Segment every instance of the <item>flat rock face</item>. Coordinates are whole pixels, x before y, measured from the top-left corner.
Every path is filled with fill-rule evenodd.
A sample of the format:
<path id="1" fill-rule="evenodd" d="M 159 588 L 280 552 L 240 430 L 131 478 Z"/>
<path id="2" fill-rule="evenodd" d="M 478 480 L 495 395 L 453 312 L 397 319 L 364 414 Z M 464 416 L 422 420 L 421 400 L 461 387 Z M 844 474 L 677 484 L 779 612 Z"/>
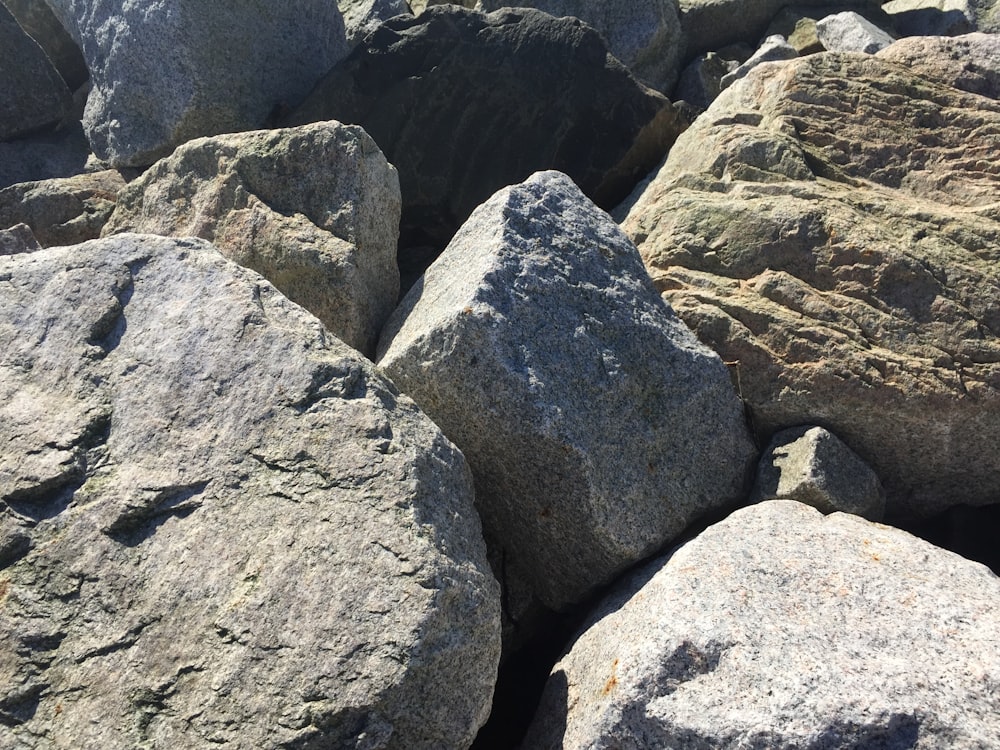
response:
<path id="1" fill-rule="evenodd" d="M 159 0 L 153 3 L 122 3 L 117 0 L 48 0 L 50 6 L 79 44 L 90 71 L 93 88 L 88 98 L 83 121 L 94 153 L 114 166 L 148 166 L 182 143 L 196 137 L 260 127 L 276 107 L 293 105 L 302 99 L 318 79 L 348 52 L 341 14 L 333 0 L 295 0 L 279 3 L 262 0 Z"/>
<path id="2" fill-rule="evenodd" d="M 105 170 L 98 172 L 17 184 L 0 191 L 0 227 L 22 222 L 28 225 L 39 242 L 44 246 L 71 245 L 98 238 L 114 208 L 117 194 L 126 184 L 119 171 Z"/>
<path id="3" fill-rule="evenodd" d="M 566 656 L 554 668 L 525 748 L 697 748 L 744 747 L 836 749 L 848 747 L 977 749 L 990 746 L 1000 734 L 1000 619 L 997 612 L 1000 580 L 987 569 L 902 532 L 842 513 L 824 517 L 817 510 L 789 501 L 774 501 L 743 509 L 636 575 L 602 605 Z"/>
<path id="4" fill-rule="evenodd" d="M 45 0 L 0 0 L 17 20 L 20 25 L 39 45 L 64 80 L 69 89 L 74 91 L 86 82 L 89 76 L 85 62 L 78 46 L 59 21 Z"/>
<path id="5" fill-rule="evenodd" d="M 828 16 L 818 21 L 816 27 L 819 40 L 825 49 L 832 52 L 856 52 L 872 54 L 892 44 L 894 40 L 890 35 L 854 11 L 847 11 Z"/>
<path id="6" fill-rule="evenodd" d="M 399 177 L 372 139 L 358 126 L 326 122 L 296 128 L 223 135 L 192 141 L 153 166 L 124 190 L 103 234 L 133 231 L 173 236 L 197 236 L 213 242 L 226 256 L 264 275 L 291 299 L 315 314 L 334 334 L 369 357 L 373 355 L 380 329 L 398 302 L 399 274 L 396 258 L 400 206 Z"/>
<path id="7" fill-rule="evenodd" d="M 392 316 L 380 343 L 379 366 L 435 420 L 468 458 L 477 482 L 477 500 L 490 550 L 506 581 L 525 582 L 536 599 L 554 610 L 578 602 L 631 564 L 655 553 L 700 515 L 738 497 L 752 453 L 740 406 L 721 360 L 697 342 L 656 294 L 633 246 L 606 214 L 596 208 L 564 174 L 547 171 L 499 192 L 477 210 Z"/>
<path id="8" fill-rule="evenodd" d="M 1000 493 L 1000 460 L 993 446 L 1000 437 L 1000 273 L 1000 214 L 996 200 L 1000 186 L 1000 102 L 957 89 L 875 57 L 826 53 L 757 69 L 727 90 L 678 142 L 660 172 L 620 210 L 624 229 L 636 242 L 657 285 L 701 339 L 737 367 L 740 387 L 762 438 L 781 428 L 810 422 L 830 428 L 875 469 L 887 489 L 888 514 L 927 516 L 959 503 L 990 504 Z M 970 59 L 969 66 L 990 67 Z"/>
<path id="9" fill-rule="evenodd" d="M 20 26 L 6 7 L 0 5 L 0 103 L 0 141 L 9 140 L 56 123 L 69 113 L 71 98 L 65 83 L 39 46 Z"/>
<path id="10" fill-rule="evenodd" d="M 432 7 L 416 18 L 391 19 L 330 72 L 289 119 L 290 125 L 332 119 L 361 124 L 399 170 L 403 201 L 401 248 L 428 244 L 440 252 L 472 211 L 501 187 L 520 182 L 539 169 L 557 169 L 570 175 L 590 198 L 606 208 L 617 204 L 660 159 L 681 129 L 680 116 L 665 98 L 640 85 L 609 53 L 601 35 L 574 18 L 557 19 L 533 9 L 504 10 L 486 15 L 454 6 Z"/>
<path id="11" fill-rule="evenodd" d="M 261 277 L 226 260 L 203 240 L 126 235 L 0 259 L 0 589 L 0 709 L 7 748 L 278 747 L 467 748 L 488 711 L 499 650 L 499 593 L 488 569 L 468 471 L 461 456 L 432 423 L 367 364 Z"/>
<path id="12" fill-rule="evenodd" d="M 657 90 L 668 93 L 676 82 L 684 53 L 684 44 L 681 32 L 677 0 L 529 0 L 522 0 L 523 4 L 557 17 L 572 16 L 580 19 L 600 32 L 608 42 L 609 50 L 641 80 Z M 493 11 L 509 6 L 511 0 L 480 0 L 477 9 Z"/>

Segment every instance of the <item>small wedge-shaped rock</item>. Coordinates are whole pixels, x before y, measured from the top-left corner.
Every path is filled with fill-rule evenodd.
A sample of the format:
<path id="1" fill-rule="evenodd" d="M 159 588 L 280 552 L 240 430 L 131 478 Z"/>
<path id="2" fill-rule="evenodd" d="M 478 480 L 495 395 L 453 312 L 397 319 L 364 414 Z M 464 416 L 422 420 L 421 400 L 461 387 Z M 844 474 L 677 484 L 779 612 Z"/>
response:
<path id="1" fill-rule="evenodd" d="M 664 559 L 639 572 L 596 610 L 583 633 L 553 669 L 524 750 L 711 748 L 892 748 L 978 750 L 992 746 L 1000 735 L 1000 580 L 987 569 L 901 531 L 846 514 L 823 516 L 813 508 L 789 501 L 772 501 L 740 510 Z"/>
<path id="2" fill-rule="evenodd" d="M 208 240 L 231 259 L 264 275 L 287 296 L 317 316 L 338 338 L 372 357 L 379 332 L 398 300 L 399 278 L 396 253 L 400 209 L 399 176 L 370 137 L 359 127 L 330 121 L 297 128 L 224 135 L 194 140 L 159 162 L 124 189 L 103 234 L 131 231 L 174 236 L 197 236 Z"/>
<path id="3" fill-rule="evenodd" d="M 84 123 L 94 154 L 114 166 L 148 166 L 180 144 L 197 137 L 261 127 L 270 114 L 301 101 L 318 79 L 348 52 L 343 20 L 334 0 L 291 0 L 283 3 L 264 0 L 163 0 L 156 2 L 123 3 L 118 0 L 46 0 L 80 46 L 94 85 L 87 100 Z"/>
<path id="4" fill-rule="evenodd" d="M 8 140 L 56 123 L 70 112 L 71 96 L 67 86 L 37 43 L 24 31 L 7 8 L 0 4 L 0 141 Z"/>
<path id="5" fill-rule="evenodd" d="M 121 235 L 66 248 L 52 248 L 0 259 L 0 545 L 0 743 L 6 748 L 292 748 L 467 748 L 488 713 L 499 655 L 499 589 L 489 570 L 469 472 L 460 453 L 420 411 L 360 357 L 257 274 L 228 261 L 204 240 Z"/>
<path id="6" fill-rule="evenodd" d="M 522 181 L 537 170 L 557 169 L 571 176 L 589 197 L 607 209 L 617 204 L 660 160 L 683 127 L 681 117 L 666 98 L 640 84 L 610 53 L 601 35 L 575 18 L 556 18 L 530 8 L 507 9 L 486 14 L 448 5 L 429 8 L 418 17 L 399 17 L 384 24 L 329 73 L 287 121 L 292 125 L 332 119 L 361 124 L 399 171 L 403 200 L 401 249 L 427 244 L 439 253 L 473 210 L 500 188 Z"/>
<path id="7" fill-rule="evenodd" d="M 854 11 L 847 11 L 827 16 L 816 23 L 817 37 L 825 49 L 832 52 L 854 52 L 873 54 L 891 45 L 894 40 L 889 34 Z"/>
<path id="8" fill-rule="evenodd" d="M 885 495 L 878 478 L 868 465 L 836 436 L 820 426 L 791 428 L 777 433 L 763 454 L 759 463 L 757 479 L 751 497 L 754 502 L 771 499 L 787 499 L 810 505 L 825 513 L 840 512 L 853 513 L 875 521 L 881 520 L 885 504 Z"/>
<path id="9" fill-rule="evenodd" d="M 501 190 L 476 211 L 389 320 L 380 345 L 379 366 L 426 411 L 467 456 L 476 479 L 477 501 L 492 556 L 503 561 L 503 578 L 526 582 L 539 601 L 556 610 L 577 602 L 635 562 L 656 553 L 695 518 L 739 496 L 752 453 L 741 408 L 723 363 L 693 337 L 657 295 L 633 245 L 605 213 L 594 206 L 568 177 L 558 172 L 542 172 L 515 186 Z"/>

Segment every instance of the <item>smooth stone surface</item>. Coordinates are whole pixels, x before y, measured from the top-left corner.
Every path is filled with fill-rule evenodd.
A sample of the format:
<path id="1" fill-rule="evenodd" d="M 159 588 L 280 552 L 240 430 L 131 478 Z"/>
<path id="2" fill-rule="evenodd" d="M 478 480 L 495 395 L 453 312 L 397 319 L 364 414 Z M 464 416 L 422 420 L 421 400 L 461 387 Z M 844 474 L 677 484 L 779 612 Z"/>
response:
<path id="1" fill-rule="evenodd" d="M 560 609 L 581 601 L 629 566 L 657 552 L 698 517 L 740 498 L 753 453 L 742 411 L 723 363 L 692 336 L 655 292 L 632 243 L 564 174 L 544 171 L 499 192 L 476 211 L 391 317 L 379 346 L 378 366 L 421 406 L 466 455 L 476 479 L 477 501 L 497 575 L 516 593 L 523 587 L 547 608 Z"/>
<path id="2" fill-rule="evenodd" d="M 399 177 L 372 139 L 360 127 L 331 121 L 294 128 L 224 135 L 194 140 L 159 162 L 123 190 L 103 234 L 137 231 L 170 236 L 198 236 L 213 242 L 227 257 L 264 275 L 284 294 L 316 315 L 336 336 L 368 356 L 372 357 L 381 327 L 396 305 L 399 292 L 399 275 L 396 258 L 400 206 Z"/>
<path id="3" fill-rule="evenodd" d="M 469 472 L 460 453 L 421 412 L 368 364 L 257 274 L 228 261 L 204 240 L 123 235 L 0 259 L 0 489 L 0 707 L 5 747 L 129 749 L 146 746 L 182 748 L 467 748 L 489 711 L 499 654 L 499 589 L 488 568 Z"/>
<path id="4" fill-rule="evenodd" d="M 633 750 L 649 748 L 893 748 L 982 750 L 1000 736 L 1000 651 L 1000 580 L 983 566 L 937 548 L 902 531 L 839 513 L 827 516 L 797 502 L 773 501 L 741 509 L 665 558 L 637 573 L 597 608 L 584 631 L 553 670 L 524 750 L 612 747 Z"/>
<path id="5" fill-rule="evenodd" d="M 819 20 L 816 25 L 818 39 L 825 49 L 832 52 L 854 52 L 873 54 L 892 44 L 894 40 L 892 36 L 852 10 L 828 16 Z"/>

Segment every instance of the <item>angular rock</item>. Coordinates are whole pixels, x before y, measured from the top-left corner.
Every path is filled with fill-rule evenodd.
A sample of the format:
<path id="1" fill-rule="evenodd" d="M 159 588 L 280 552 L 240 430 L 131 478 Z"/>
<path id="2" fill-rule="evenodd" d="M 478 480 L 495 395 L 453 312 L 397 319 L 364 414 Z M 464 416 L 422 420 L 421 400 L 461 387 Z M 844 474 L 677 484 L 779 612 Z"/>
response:
<path id="1" fill-rule="evenodd" d="M 959 748 L 967 750 L 989 746 L 1000 733 L 1000 652 L 998 648 L 1000 580 L 985 568 L 900 531 L 839 512 L 825 517 L 814 509 L 789 501 L 774 501 L 742 509 L 665 558 L 637 573 L 595 611 L 587 628 L 553 670 L 524 750 L 595 747 L 640 748 Z"/>
<path id="2" fill-rule="evenodd" d="M 0 540 L 0 700 L 6 745 L 20 748 L 161 746 L 467 748 L 488 712 L 499 649 L 499 594 L 487 566 L 468 470 L 460 454 L 431 422 L 366 363 L 261 277 L 228 261 L 203 240 L 125 235 L 0 259 Z"/>
<path id="3" fill-rule="evenodd" d="M 454 6 L 432 7 L 416 18 L 392 18 L 332 70 L 288 120 L 291 125 L 333 119 L 361 124 L 399 171 L 403 202 L 400 248 L 428 245 L 440 252 L 474 208 L 504 186 L 520 182 L 539 169 L 557 169 L 570 175 L 591 199 L 606 208 L 617 204 L 661 158 L 684 124 L 667 99 L 639 84 L 608 52 L 601 35 L 575 18 L 556 19 L 535 9 L 504 10 L 486 15 Z"/>
<path id="4" fill-rule="evenodd" d="M 324 73 L 348 52 L 342 17 L 334 0 L 296 0 L 280 3 L 238 0 L 164 0 L 151 7 L 145 3 L 122 3 L 117 0 L 46 0 L 79 44 L 90 71 L 93 89 L 87 101 L 84 123 L 94 154 L 114 166 L 148 166 L 180 144 L 197 137 L 261 127 L 272 112 L 298 103 Z"/>
<path id="5" fill-rule="evenodd" d="M 677 0 L 519 0 L 518 4 L 538 9 L 556 17 L 571 16 L 578 18 L 599 31 L 607 41 L 610 52 L 629 68 L 636 77 L 653 88 L 668 94 L 677 81 L 680 68 L 685 53 Z M 511 5 L 511 0 L 479 0 L 477 10 L 494 11 Z"/>
<path id="6" fill-rule="evenodd" d="M 882 9 L 892 17 L 894 31 L 900 36 L 951 36 L 969 33 L 975 31 L 975 12 L 968 0 L 892 0 L 883 4 Z"/>
<path id="7" fill-rule="evenodd" d="M 45 0 L 1 0 L 3 4 L 17 20 L 20 25 L 38 44 L 64 80 L 69 90 L 74 91 L 87 81 L 89 74 L 81 52 L 78 46 L 56 17 Z"/>
<path id="8" fill-rule="evenodd" d="M 725 89 L 735 81 L 746 76 L 750 70 L 763 63 L 780 61 L 792 59 L 798 56 L 797 50 L 781 35 L 774 35 L 766 38 L 759 48 L 750 58 L 733 70 L 724 75 L 720 81 L 720 89 Z"/>
<path id="9" fill-rule="evenodd" d="M 152 167 L 122 191 L 115 211 L 104 230 L 105 236 L 127 230 L 171 236 L 196 236 L 212 241 L 227 257 L 264 275 L 287 296 L 317 316 L 337 337 L 369 356 L 373 355 L 381 327 L 395 306 L 400 289 L 396 255 L 400 202 L 398 176 L 372 139 L 360 127 L 331 121 L 296 128 L 223 135 L 191 141 Z"/>
<path id="10" fill-rule="evenodd" d="M 355 47 L 365 36 L 373 31 L 385 21 L 398 15 L 411 15 L 410 7 L 405 0 L 338 0 L 338 7 L 342 11 L 347 41 L 351 48 Z"/>
<path id="11" fill-rule="evenodd" d="M 41 248 L 28 225 L 21 223 L 5 229 L 0 229 L 0 256 L 11 255 L 30 252 Z"/>
<path id="12" fill-rule="evenodd" d="M 834 435 L 821 427 L 796 427 L 776 433 L 760 459 L 755 485 L 750 497 L 754 503 L 774 499 L 791 500 L 812 506 L 824 513 L 842 512 L 855 514 L 873 521 L 880 521 L 884 513 L 885 499 L 884 491 L 877 476 L 860 457 Z"/>
<path id="13" fill-rule="evenodd" d="M 636 243 L 658 287 L 697 336 L 732 365 L 761 437 L 796 424 L 824 424 L 864 458 L 882 479 L 890 516 L 927 516 L 956 504 L 991 504 L 1000 494 L 1000 457 L 993 447 L 1000 439 L 1000 216 L 995 199 L 1000 189 L 1000 102 L 952 88 L 880 58 L 825 53 L 757 69 L 725 91 L 678 141 L 658 175 L 622 207 L 623 227 Z M 983 69 L 989 64 L 969 58 L 965 64 Z"/>
<path id="14" fill-rule="evenodd" d="M 126 184 L 119 171 L 106 170 L 99 172 L 19 184 L 0 190 L 0 226 L 9 226 L 18 222 L 28 224 L 41 246 L 71 245 L 98 238 L 103 227 L 114 209 L 117 194 Z"/>
<path id="15" fill-rule="evenodd" d="M 722 90 L 721 83 L 723 77 L 740 66 L 738 62 L 724 59 L 712 51 L 693 60 L 684 70 L 681 75 L 674 93 L 675 99 L 685 102 L 701 110 L 705 110 Z"/>
<path id="16" fill-rule="evenodd" d="M 919 37 L 902 39 L 877 53 L 882 60 L 898 64 L 921 76 L 967 92 L 981 95 L 995 100 L 1000 99 L 1000 35 L 995 34 L 973 33 L 955 37 Z"/>
<path id="17" fill-rule="evenodd" d="M 892 36 L 872 23 L 856 12 L 848 11 L 828 16 L 818 21 L 816 27 L 818 38 L 825 49 L 832 52 L 856 52 L 872 54 L 892 44 L 894 40 Z"/>
<path id="18" fill-rule="evenodd" d="M 66 177 L 80 174 L 87 170 L 93 158 L 86 136 L 80 123 L 76 122 L 51 132 L 46 132 L 0 144 L 0 189 L 19 183 L 44 180 L 56 177 Z"/>
<path id="19" fill-rule="evenodd" d="M 6 8 L 0 5 L 0 103 L 0 141 L 10 140 L 57 123 L 69 113 L 71 100 L 70 91 L 40 47 L 21 27 Z"/>
<path id="20" fill-rule="evenodd" d="M 498 576 L 515 592 L 523 585 L 546 607 L 559 610 L 579 601 L 637 561 L 654 554 L 699 516 L 740 497 L 752 452 L 741 409 L 722 361 L 696 341 L 655 293 L 634 247 L 607 215 L 596 208 L 564 174 L 546 171 L 499 192 L 478 208 L 390 319 L 379 345 L 379 367 L 423 408 L 467 456 L 476 481 L 477 503 Z"/>
<path id="21" fill-rule="evenodd" d="M 829 6 L 831 0 L 679 0 L 682 27 L 689 55 L 694 55 L 721 48 L 739 42 L 747 43 L 756 47 L 772 19 L 786 6 L 793 5 L 802 8 Z M 865 8 L 878 4 L 870 0 L 847 0 L 844 5 L 857 8 Z"/>

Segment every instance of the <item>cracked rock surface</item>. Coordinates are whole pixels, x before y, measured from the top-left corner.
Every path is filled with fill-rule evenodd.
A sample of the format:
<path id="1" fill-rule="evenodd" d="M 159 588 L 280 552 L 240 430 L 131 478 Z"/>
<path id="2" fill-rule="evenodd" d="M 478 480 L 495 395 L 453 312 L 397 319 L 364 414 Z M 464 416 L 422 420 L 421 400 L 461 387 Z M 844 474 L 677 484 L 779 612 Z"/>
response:
<path id="1" fill-rule="evenodd" d="M 0 518 L 0 742 L 5 748 L 282 747 L 448 748 L 469 746 L 489 710 L 499 652 L 499 591 L 488 567 L 468 469 L 461 455 L 432 423 L 363 360 L 257 274 L 231 263 L 204 241 L 125 234 L 68 248 L 43 249 L 0 259 Z"/>
<path id="2" fill-rule="evenodd" d="M 990 45 L 972 42 L 956 48 L 967 54 L 966 65 L 955 66 L 949 46 L 939 47 L 938 65 L 930 55 L 915 69 L 870 55 L 825 53 L 758 68 L 726 90 L 679 140 L 658 173 L 619 210 L 625 231 L 634 239 L 659 289 L 697 335 L 732 365 L 762 440 L 780 428 L 817 423 L 833 431 L 874 468 L 886 488 L 888 517 L 925 517 L 959 503 L 980 505 L 996 501 L 1000 488 L 1000 358 L 1000 102 L 979 92 L 989 91 Z"/>
<path id="3" fill-rule="evenodd" d="M 987 569 L 898 530 L 840 512 L 829 516 L 793 501 L 775 500 L 740 510 L 674 552 L 633 575 L 593 613 L 590 624 L 553 669 L 524 750 L 567 748 L 767 748 L 829 750 L 848 747 L 972 750 L 991 746 L 1000 734 L 1000 621 L 997 611 L 1000 580 Z"/>

